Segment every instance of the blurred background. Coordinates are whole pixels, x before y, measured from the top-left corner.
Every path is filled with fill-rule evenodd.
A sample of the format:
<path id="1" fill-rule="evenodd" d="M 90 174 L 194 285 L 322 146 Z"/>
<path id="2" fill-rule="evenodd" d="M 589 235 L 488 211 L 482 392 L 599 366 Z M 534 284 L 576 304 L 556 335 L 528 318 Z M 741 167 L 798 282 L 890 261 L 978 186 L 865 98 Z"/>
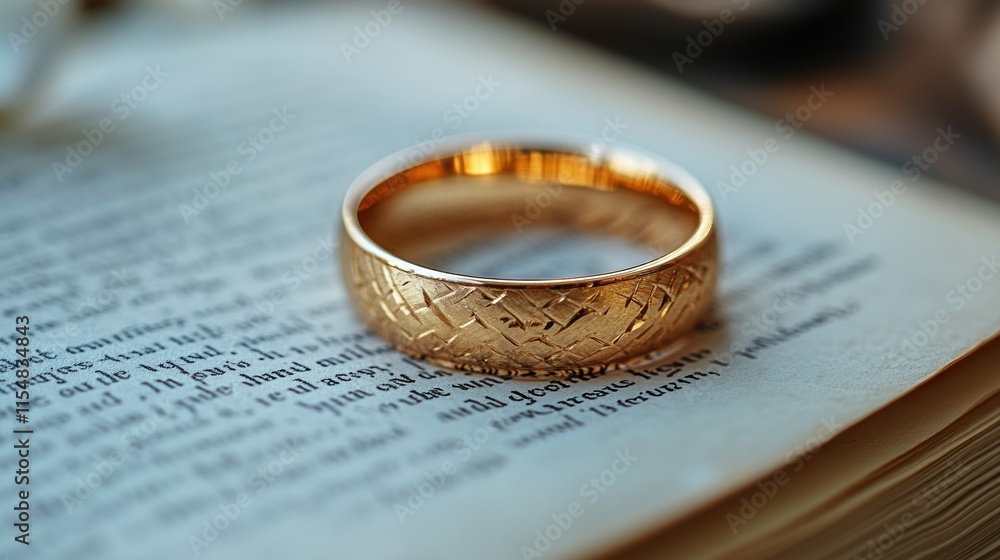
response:
<path id="1" fill-rule="evenodd" d="M 482 1 L 491 8 L 556 33 L 606 49 L 713 95 L 859 150 L 898 168 L 919 166 L 922 173 L 1000 201 L 1000 71 L 1000 4 L 991 0 L 490 0 Z M 71 20 L 78 24 L 113 16 L 116 11 L 140 6 L 182 17 L 217 17 L 211 0 L 146 0 L 142 2 L 51 0 L 52 6 L 77 11 L 78 18 L 51 18 L 62 25 Z M 11 49 L 0 49 L 0 106 L 8 110 L 25 91 L 22 83 L 34 79 L 58 46 L 59 38 L 31 42 L 32 57 L 12 56 Z M 16 34 L 30 32 L 29 18 L 40 9 L 35 1 L 6 0 L 0 10 L 0 27 Z M 943 131 L 959 138 L 932 162 L 916 159 Z M 813 89 L 830 93 L 821 112 L 799 111 Z M 288 1 L 242 0 L 239 4 L 286 5 Z M 14 51 L 18 40 L 7 33 Z"/>
<path id="2" fill-rule="evenodd" d="M 990 0 L 671 0 L 572 0 L 540 2 L 529 0 L 495 0 L 492 4 L 523 18 L 598 45 L 727 100 L 778 119 L 794 113 L 813 87 L 823 86 L 832 94 L 822 110 L 798 121 L 802 128 L 901 167 L 923 152 L 943 127 L 962 137 L 934 163 L 924 162 L 927 174 L 1000 201 L 1000 15 L 1000 3 Z M 560 18 L 572 9 L 572 17 Z"/>

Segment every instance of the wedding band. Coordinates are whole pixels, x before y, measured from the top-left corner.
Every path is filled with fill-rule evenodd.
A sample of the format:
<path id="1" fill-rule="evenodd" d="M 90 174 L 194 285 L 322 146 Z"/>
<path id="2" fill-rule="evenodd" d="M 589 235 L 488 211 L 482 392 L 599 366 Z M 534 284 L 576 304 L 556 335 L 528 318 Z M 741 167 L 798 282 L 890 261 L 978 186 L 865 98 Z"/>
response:
<path id="1" fill-rule="evenodd" d="M 351 185 L 343 205 L 341 256 L 345 284 L 356 311 L 369 328 L 408 354 L 454 369 L 520 376 L 566 375 L 601 371 L 641 360 L 660 353 L 693 327 L 711 303 L 719 269 L 714 210 L 709 196 L 694 178 L 667 160 L 567 138 L 470 140 L 461 137 L 442 140 L 430 153 L 408 150 L 389 157 L 369 168 Z M 519 279 L 465 275 L 414 262 L 423 243 L 446 242 L 480 226 L 488 232 L 519 228 L 516 209 L 525 210 L 523 192 L 550 203 L 542 210 L 522 213 L 521 218 L 617 234 L 659 250 L 650 261 L 606 273 L 550 279 Z M 453 207 L 454 199 L 471 199 L 465 207 Z"/>

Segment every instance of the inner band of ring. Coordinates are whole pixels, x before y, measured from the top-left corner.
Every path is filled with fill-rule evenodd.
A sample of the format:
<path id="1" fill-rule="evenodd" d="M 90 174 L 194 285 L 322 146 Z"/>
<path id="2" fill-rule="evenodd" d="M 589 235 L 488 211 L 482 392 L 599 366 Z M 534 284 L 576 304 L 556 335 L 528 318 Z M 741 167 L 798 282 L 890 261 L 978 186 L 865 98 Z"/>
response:
<path id="1" fill-rule="evenodd" d="M 399 163 L 409 154 L 399 153 L 373 166 L 352 185 L 344 205 L 342 257 L 345 280 L 358 313 L 372 329 L 406 352 L 454 368 L 503 374 L 538 375 L 597 371 L 641 359 L 663 349 L 694 324 L 710 303 L 717 276 L 717 244 L 711 200 L 694 179 L 669 162 L 624 151 L 592 151 L 580 145 L 563 142 L 454 142 L 445 144 L 424 160 L 408 167 Z M 471 276 L 442 271 L 404 260 L 373 241 L 365 231 L 359 216 L 400 192 L 441 178 L 503 176 L 531 185 L 559 184 L 608 191 L 624 189 L 651 195 L 698 218 L 694 233 L 680 246 L 653 260 L 622 270 L 570 278 L 520 280 Z"/>

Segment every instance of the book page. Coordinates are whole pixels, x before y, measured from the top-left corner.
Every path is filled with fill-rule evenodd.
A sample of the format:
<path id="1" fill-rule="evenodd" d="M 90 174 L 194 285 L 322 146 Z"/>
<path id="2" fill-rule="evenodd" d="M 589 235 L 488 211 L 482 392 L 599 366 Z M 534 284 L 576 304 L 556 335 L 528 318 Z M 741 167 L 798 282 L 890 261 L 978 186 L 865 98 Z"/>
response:
<path id="1" fill-rule="evenodd" d="M 799 456 L 893 400 L 998 332 L 1000 280 L 995 279 L 1000 212 L 904 170 L 887 169 L 800 134 L 790 121 L 765 122 L 553 35 L 461 7 L 402 4 L 400 10 L 336 7 L 260 15 L 247 5 L 217 21 L 193 22 L 123 17 L 82 35 L 19 130 L 0 132 L 0 257 L 2 442 L 0 495 L 7 510 L 0 553 L 15 558 L 574 558 L 592 555 L 669 522 Z M 420 151 L 445 135 L 502 129 L 542 129 L 589 135 L 595 143 L 633 145 L 670 157 L 702 180 L 717 201 L 724 268 L 715 310 L 668 360 L 647 367 L 562 380 L 525 381 L 450 372 L 401 355 L 365 329 L 351 312 L 337 266 L 338 218 L 345 189 L 368 165 L 399 149 Z M 472 265 L 510 275 L 559 274 L 577 265 L 614 267 L 619 255 L 608 246 L 537 241 L 527 253 L 488 252 Z M 30 318 L 30 374 L 26 399 L 17 384 L 18 317 Z M 815 112 L 837 98 L 820 84 L 803 92 L 803 106 Z M 962 140 L 944 124 L 928 133 L 928 149 Z M 24 448 L 29 449 L 29 481 L 14 482 Z"/>
<path id="2" fill-rule="evenodd" d="M 936 459 L 955 446 L 966 454 L 975 453 L 979 442 L 990 442 L 989 437 L 979 434 L 977 443 L 955 437 L 955 425 L 977 423 L 990 413 L 988 402 L 1000 392 L 1000 378 L 996 374 L 996 363 L 1000 358 L 1000 338 L 989 343 L 859 424 L 840 433 L 807 461 L 783 466 L 669 528 L 614 553 L 618 557 L 638 559 L 658 559 L 669 553 L 671 557 L 688 558 L 771 557 L 781 545 L 801 544 L 803 527 L 814 529 L 825 516 L 838 512 L 837 505 L 868 495 L 885 484 L 880 478 L 889 472 L 916 464 L 914 449 L 927 448 L 938 437 L 948 443 L 935 446 Z M 956 460 L 963 476 L 959 486 L 954 479 L 942 484 L 925 484 L 904 504 L 913 521 L 933 521 L 934 516 L 925 494 L 931 491 L 938 501 L 949 495 L 961 495 L 967 499 L 982 496 L 983 492 L 963 492 L 960 484 L 976 484 L 970 460 Z M 785 473 L 797 469 L 779 492 L 768 498 L 765 508 L 755 509 L 752 502 L 764 495 L 758 482 L 766 489 L 779 472 Z M 741 508 L 753 513 L 752 523 L 737 525 L 735 533 L 728 524 L 718 522 Z M 867 516 L 852 511 L 848 519 L 871 520 Z M 865 541 L 852 531 L 850 539 L 840 538 L 841 542 Z M 911 482 L 917 478 L 909 471 L 905 477 Z M 878 522 L 867 526 L 885 530 Z M 818 548 L 830 557 L 832 549 Z M 863 557 L 868 554 L 866 550 L 857 554 Z M 988 423 L 980 429 L 988 432 Z"/>

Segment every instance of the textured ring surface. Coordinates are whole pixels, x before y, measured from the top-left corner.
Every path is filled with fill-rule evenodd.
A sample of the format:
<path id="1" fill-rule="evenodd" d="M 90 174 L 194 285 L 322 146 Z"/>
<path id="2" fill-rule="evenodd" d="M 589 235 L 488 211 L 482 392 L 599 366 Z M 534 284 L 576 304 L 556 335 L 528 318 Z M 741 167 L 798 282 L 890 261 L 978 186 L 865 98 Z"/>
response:
<path id="1" fill-rule="evenodd" d="M 562 140 L 505 141 L 499 140 L 475 142 L 459 138 L 444 141 L 435 152 L 413 163 L 412 152 L 396 154 L 376 164 L 354 182 L 344 202 L 341 253 L 345 285 L 358 314 L 371 329 L 408 354 L 456 369 L 523 376 L 561 375 L 600 371 L 657 354 L 691 328 L 710 305 L 718 273 L 718 250 L 713 205 L 704 190 L 691 176 L 667 161 L 626 151 L 594 150 L 585 143 Z M 693 233 L 682 244 L 647 262 L 623 270 L 578 277 L 521 280 L 463 275 L 414 264 L 384 249 L 367 234 L 359 214 L 404 190 L 438 178 L 502 176 L 539 187 L 555 184 L 609 191 L 627 189 L 657 197 L 693 216 Z"/>

